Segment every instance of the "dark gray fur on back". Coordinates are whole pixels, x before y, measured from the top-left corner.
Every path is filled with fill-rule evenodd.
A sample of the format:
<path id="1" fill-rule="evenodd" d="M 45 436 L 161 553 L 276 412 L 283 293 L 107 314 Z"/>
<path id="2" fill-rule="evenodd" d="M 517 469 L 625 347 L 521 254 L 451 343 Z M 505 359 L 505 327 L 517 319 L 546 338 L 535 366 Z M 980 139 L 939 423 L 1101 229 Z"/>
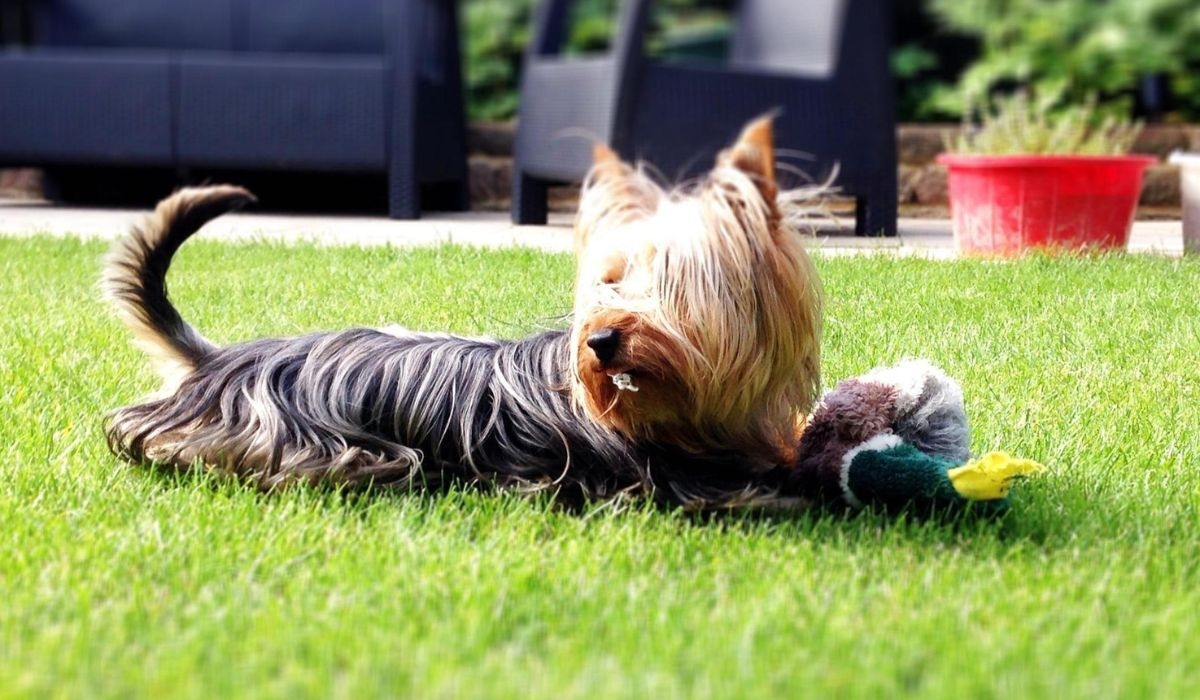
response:
<path id="1" fill-rule="evenodd" d="M 653 445 L 637 445 L 580 417 L 568 392 L 569 355 L 565 332 L 550 332 L 515 341 L 461 338 L 446 335 L 356 329 L 284 339 L 266 339 L 218 349 L 205 357 L 172 395 L 116 411 L 109 426 L 109 441 L 115 452 L 135 461 L 155 461 L 186 469 L 197 462 L 242 475 L 266 487 L 297 480 L 437 489 L 454 482 L 555 489 L 568 497 L 606 498 L 627 490 L 690 506 L 741 505 L 778 498 L 770 470 L 729 455 L 692 455 Z"/>

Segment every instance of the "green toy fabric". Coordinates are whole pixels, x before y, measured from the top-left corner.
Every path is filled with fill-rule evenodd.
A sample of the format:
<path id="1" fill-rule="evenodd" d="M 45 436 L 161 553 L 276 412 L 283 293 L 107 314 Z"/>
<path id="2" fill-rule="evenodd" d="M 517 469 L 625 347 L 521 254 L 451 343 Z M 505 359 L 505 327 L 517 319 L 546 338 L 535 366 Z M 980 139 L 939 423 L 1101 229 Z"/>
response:
<path id="1" fill-rule="evenodd" d="M 959 465 L 953 461 L 926 454 L 912 445 L 897 438 L 892 444 L 881 449 L 864 449 L 848 454 L 843 491 L 846 502 L 859 507 L 868 503 L 878 505 L 891 510 L 908 507 L 918 512 L 938 512 L 961 508 L 971 502 L 957 491 L 948 475 L 949 471 Z M 1006 499 L 976 502 L 976 507 L 999 513 L 1007 508 L 1009 503 Z"/>

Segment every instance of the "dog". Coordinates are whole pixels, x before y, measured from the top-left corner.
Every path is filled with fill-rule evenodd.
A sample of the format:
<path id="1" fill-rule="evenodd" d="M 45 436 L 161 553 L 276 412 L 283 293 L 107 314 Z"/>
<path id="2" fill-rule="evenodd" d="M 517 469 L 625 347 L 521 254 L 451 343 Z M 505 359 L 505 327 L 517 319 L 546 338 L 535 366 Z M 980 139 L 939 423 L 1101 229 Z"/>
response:
<path id="1" fill-rule="evenodd" d="M 109 414 L 106 429 L 109 446 L 121 459 L 179 470 L 206 469 L 235 475 L 268 490 L 297 481 L 411 489 L 468 484 L 536 491 L 549 489 L 565 501 L 605 499 L 628 493 L 695 510 L 794 504 L 786 467 L 820 387 L 821 288 L 794 221 L 814 187 L 782 193 L 777 182 L 771 118 L 750 122 L 702 180 L 670 190 L 602 145 L 594 147 L 594 165 L 584 183 L 574 230 L 578 266 L 571 326 L 515 340 L 463 337 L 398 328 L 344 330 L 218 346 L 185 322 L 167 296 L 166 272 L 177 249 L 210 219 L 253 202 L 252 194 L 233 185 L 183 189 L 161 202 L 152 215 L 116 244 L 105 261 L 101 287 L 164 381 L 157 395 Z"/>

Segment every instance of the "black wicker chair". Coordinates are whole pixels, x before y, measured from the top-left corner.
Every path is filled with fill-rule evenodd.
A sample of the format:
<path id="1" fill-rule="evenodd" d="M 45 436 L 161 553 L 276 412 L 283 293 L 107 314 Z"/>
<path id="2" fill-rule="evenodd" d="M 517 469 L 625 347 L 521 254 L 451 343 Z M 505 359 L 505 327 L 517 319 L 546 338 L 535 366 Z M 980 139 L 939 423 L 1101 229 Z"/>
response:
<path id="1" fill-rule="evenodd" d="M 814 161 L 796 164 L 818 181 L 837 171 L 836 186 L 856 199 L 856 232 L 861 235 L 895 235 L 897 191 L 893 86 L 889 71 L 891 7 L 885 0 L 742 0 L 736 4 L 730 56 L 726 65 L 674 63 L 648 58 L 644 49 L 651 0 L 620 0 L 612 49 L 598 56 L 566 57 L 562 55 L 570 0 L 542 0 L 535 15 L 533 37 L 526 55 L 516 147 L 512 217 L 518 223 L 545 223 L 547 186 L 581 179 L 589 167 L 593 139 L 605 141 L 626 159 L 644 159 L 670 178 L 688 178 L 710 167 L 716 152 L 748 119 L 779 109 L 775 130 L 777 149 L 810 153 Z"/>
<path id="2" fill-rule="evenodd" d="M 31 166 L 130 166 L 155 168 L 388 173 L 389 212 L 393 218 L 416 218 L 420 212 L 420 186 L 425 184 L 455 209 L 467 206 L 465 135 L 455 1 L 445 0 L 0 0 L 4 47 L 0 54 L 0 164 Z"/>

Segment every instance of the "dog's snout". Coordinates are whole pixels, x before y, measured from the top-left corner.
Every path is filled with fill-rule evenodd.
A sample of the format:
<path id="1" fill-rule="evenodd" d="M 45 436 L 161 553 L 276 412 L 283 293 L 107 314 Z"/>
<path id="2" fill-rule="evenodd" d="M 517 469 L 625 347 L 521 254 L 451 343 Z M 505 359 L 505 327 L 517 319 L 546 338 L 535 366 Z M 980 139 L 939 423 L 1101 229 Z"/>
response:
<path id="1" fill-rule="evenodd" d="M 585 342 L 600 361 L 606 363 L 612 360 L 615 356 L 620 343 L 620 333 L 617 329 L 609 327 L 598 330 L 588 335 Z"/>

